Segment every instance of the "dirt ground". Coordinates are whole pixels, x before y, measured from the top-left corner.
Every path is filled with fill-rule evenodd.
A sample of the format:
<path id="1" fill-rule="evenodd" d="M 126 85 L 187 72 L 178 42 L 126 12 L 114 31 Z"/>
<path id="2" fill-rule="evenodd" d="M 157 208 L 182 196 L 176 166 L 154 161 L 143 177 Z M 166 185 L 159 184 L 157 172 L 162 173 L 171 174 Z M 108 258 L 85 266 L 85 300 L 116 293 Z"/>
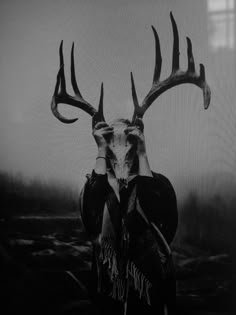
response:
<path id="1" fill-rule="evenodd" d="M 91 265 L 91 244 L 89 243 L 78 219 L 71 217 L 46 218 L 40 217 L 21 217 L 1 222 L 1 240 L 0 247 L 1 279 L 0 284 L 3 315 L 26 314 L 42 315 L 64 314 L 68 315 L 77 314 L 89 314 L 93 307 L 88 297 L 86 289 L 89 279 L 89 272 Z M 231 254 L 227 253 L 212 255 L 192 246 L 182 246 L 173 249 L 173 256 L 176 268 L 177 286 L 177 315 L 223 315 L 234 314 L 232 305 L 233 301 L 232 292 L 233 275 Z"/>

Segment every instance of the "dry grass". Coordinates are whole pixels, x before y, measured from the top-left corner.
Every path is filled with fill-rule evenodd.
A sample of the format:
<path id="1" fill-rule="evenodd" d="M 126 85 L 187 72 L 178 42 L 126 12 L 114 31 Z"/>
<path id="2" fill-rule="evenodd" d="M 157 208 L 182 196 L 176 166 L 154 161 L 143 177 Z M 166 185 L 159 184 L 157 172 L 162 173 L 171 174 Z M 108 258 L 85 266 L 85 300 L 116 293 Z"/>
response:
<path id="1" fill-rule="evenodd" d="M 79 193 L 75 192 L 72 187 L 68 187 L 65 185 L 58 183 L 54 183 L 50 182 L 44 183 L 38 179 L 30 180 L 26 180 L 20 176 L 15 176 L 15 177 L 2 173 L 0 175 L 0 187 L 2 198 L 2 204 L 0 212 L 0 217 L 10 217 L 14 215 L 63 215 L 70 214 L 78 210 L 78 205 Z"/>
<path id="2" fill-rule="evenodd" d="M 227 202 L 217 195 L 205 201 L 201 201 L 195 193 L 191 193 L 186 200 L 179 212 L 179 224 L 175 242 L 176 246 L 183 248 L 185 244 L 195 246 L 209 252 L 210 254 L 226 252 L 230 253 L 234 251 L 233 232 L 235 227 L 236 217 L 236 198 L 233 199 Z"/>

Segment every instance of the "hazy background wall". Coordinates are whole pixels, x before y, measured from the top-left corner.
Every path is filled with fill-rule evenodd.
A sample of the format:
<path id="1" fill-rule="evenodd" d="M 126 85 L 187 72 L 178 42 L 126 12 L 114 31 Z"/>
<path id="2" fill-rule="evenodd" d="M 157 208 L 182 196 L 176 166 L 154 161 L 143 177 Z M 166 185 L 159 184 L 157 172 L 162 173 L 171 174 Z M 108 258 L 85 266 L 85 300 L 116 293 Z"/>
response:
<path id="1" fill-rule="evenodd" d="M 92 1 L 72 0 L 42 1 L 22 0 L 2 0 L 0 4 L 0 38 L 1 42 L 0 59 L 0 170 L 13 174 L 22 174 L 27 178 L 39 178 L 43 181 L 55 180 L 80 188 L 84 181 L 85 175 L 93 168 L 96 151 L 96 146 L 91 134 L 91 117 L 76 109 L 60 105 L 61 112 L 69 118 L 80 117 L 79 121 L 72 125 L 63 125 L 51 114 L 50 105 L 59 64 L 58 49 L 61 40 L 64 40 L 65 67 L 67 78 L 69 83 L 70 50 L 72 42 L 75 41 L 75 58 L 77 78 L 82 94 L 88 101 L 97 106 L 99 98 L 100 83 L 104 81 L 105 95 L 104 100 L 105 114 L 108 121 L 118 117 L 131 118 L 133 109 L 130 84 L 130 71 L 133 71 L 139 100 L 143 99 L 150 88 L 154 65 L 154 40 L 150 25 L 155 26 L 159 34 L 163 58 L 161 78 L 168 77 L 171 67 L 172 45 L 172 31 L 168 12 L 172 11 L 178 26 L 180 39 L 181 67 L 185 70 L 187 62 L 185 37 L 189 36 L 192 40 L 196 67 L 200 63 L 205 64 L 207 79 L 212 91 L 212 98 L 210 107 L 206 112 L 203 108 L 202 92 L 197 87 L 189 85 L 178 86 L 165 93 L 152 106 L 144 117 L 147 148 L 152 169 L 166 175 L 172 182 L 176 190 L 179 203 L 188 193 L 193 191 L 202 197 L 217 194 L 224 198 L 233 197 L 236 181 L 236 115 L 235 92 L 235 0 L 184 0 L 114 1 L 108 0 Z M 70 84 L 66 84 L 70 92 Z"/>

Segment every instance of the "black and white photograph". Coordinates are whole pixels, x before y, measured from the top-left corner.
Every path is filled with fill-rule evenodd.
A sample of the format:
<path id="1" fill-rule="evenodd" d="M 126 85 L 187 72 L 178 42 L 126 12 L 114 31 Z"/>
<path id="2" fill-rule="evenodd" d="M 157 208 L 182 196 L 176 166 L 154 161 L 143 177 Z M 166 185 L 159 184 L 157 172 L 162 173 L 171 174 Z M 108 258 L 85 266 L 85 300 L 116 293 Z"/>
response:
<path id="1" fill-rule="evenodd" d="M 1 0 L 0 5 L 0 183 L 1 196 L 0 219 L 0 265 L 1 315 L 10 315 L 233 315 L 236 310 L 233 287 L 236 273 L 233 262 L 236 255 L 236 163 L 235 0 L 19 0 Z"/>

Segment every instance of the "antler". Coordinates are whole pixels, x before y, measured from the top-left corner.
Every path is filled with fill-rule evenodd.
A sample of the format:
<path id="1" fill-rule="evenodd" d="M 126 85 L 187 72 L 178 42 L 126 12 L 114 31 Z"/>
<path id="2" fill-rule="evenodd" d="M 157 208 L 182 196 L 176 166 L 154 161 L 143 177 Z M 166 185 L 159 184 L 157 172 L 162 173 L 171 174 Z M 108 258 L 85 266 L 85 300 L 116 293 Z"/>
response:
<path id="1" fill-rule="evenodd" d="M 97 110 L 83 98 L 81 94 L 76 81 L 74 61 L 74 43 L 72 44 L 71 55 L 71 82 L 75 95 L 75 96 L 69 95 L 66 90 L 66 84 L 64 70 L 63 45 L 63 42 L 62 40 L 59 48 L 60 64 L 60 68 L 57 75 L 57 79 L 54 92 L 51 103 L 51 109 L 55 117 L 64 123 L 68 124 L 73 123 L 78 120 L 78 118 L 72 119 L 68 119 L 64 117 L 59 113 L 58 108 L 58 104 L 61 103 L 73 106 L 83 110 L 93 117 L 93 127 L 97 121 L 105 121 L 103 113 L 103 84 L 101 85 L 101 89 L 99 105 L 98 110 Z"/>
<path id="2" fill-rule="evenodd" d="M 144 99 L 140 107 L 137 96 L 132 71 L 131 74 L 132 96 L 133 96 L 134 107 L 133 123 L 137 117 L 142 118 L 145 112 L 156 99 L 163 93 L 167 90 L 175 86 L 186 83 L 191 83 L 201 88 L 203 92 L 204 104 L 204 108 L 207 109 L 210 103 L 211 96 L 211 92 L 205 78 L 205 69 L 203 64 L 200 64 L 200 74 L 198 75 L 195 70 L 195 66 L 194 59 L 192 52 L 192 45 L 191 41 L 187 36 L 187 47 L 188 63 L 188 67 L 186 71 L 181 71 L 179 68 L 179 38 L 177 26 L 173 16 L 171 11 L 170 16 L 173 32 L 173 52 L 172 71 L 169 77 L 163 81 L 160 81 L 160 76 L 162 61 L 159 38 L 156 29 L 152 26 L 153 31 L 155 39 L 155 52 L 156 50 L 155 65 L 152 87 Z"/>

